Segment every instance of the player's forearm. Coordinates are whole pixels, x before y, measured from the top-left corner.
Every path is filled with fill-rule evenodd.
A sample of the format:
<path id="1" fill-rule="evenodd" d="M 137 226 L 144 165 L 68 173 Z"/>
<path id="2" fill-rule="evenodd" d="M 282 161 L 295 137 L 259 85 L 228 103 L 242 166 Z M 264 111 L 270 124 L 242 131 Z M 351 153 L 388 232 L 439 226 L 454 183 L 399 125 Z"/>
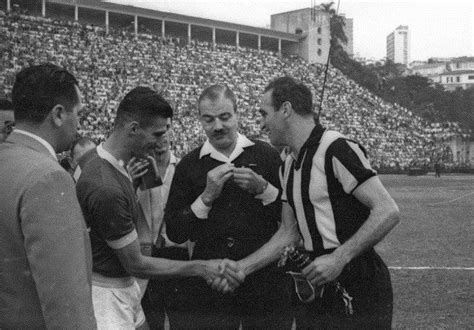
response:
<path id="1" fill-rule="evenodd" d="M 188 277 L 197 276 L 204 277 L 206 270 L 206 261 L 197 260 L 189 261 L 181 261 L 159 258 L 147 257 L 143 256 L 141 262 L 134 265 L 127 270 L 134 276 L 142 278 L 153 278 L 166 279 L 178 277 Z"/>
<path id="2" fill-rule="evenodd" d="M 259 249 L 250 255 L 238 262 L 239 266 L 244 272 L 246 276 L 258 270 L 279 259 L 281 252 L 285 247 L 298 241 L 299 239 L 299 235 L 296 229 L 296 222 L 294 224 L 287 226 L 283 224 L 269 241 Z"/>
<path id="3" fill-rule="evenodd" d="M 384 205 L 372 210 L 369 217 L 356 233 L 342 245 L 334 251 L 334 254 L 346 264 L 365 251 L 379 243 L 399 222 L 399 211 L 397 206 L 392 200 Z"/>

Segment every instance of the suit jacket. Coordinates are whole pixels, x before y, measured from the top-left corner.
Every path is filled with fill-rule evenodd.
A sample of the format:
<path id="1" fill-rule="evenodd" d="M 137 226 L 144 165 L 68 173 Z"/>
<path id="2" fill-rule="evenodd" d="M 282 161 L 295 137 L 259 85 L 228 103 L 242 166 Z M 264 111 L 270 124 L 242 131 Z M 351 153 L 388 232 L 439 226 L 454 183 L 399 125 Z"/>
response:
<path id="1" fill-rule="evenodd" d="M 51 328 L 92 329 L 96 328 L 91 295 L 91 248 L 86 226 L 76 195 L 72 178 L 58 163 L 40 142 L 28 136 L 13 132 L 5 142 L 0 145 L 0 328 Z"/>

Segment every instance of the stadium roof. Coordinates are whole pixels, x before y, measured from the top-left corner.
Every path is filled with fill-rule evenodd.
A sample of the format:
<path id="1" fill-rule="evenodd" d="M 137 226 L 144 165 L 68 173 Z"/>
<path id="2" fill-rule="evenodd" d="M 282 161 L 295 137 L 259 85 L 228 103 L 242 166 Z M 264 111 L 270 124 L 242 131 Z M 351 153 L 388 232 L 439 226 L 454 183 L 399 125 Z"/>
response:
<path id="1" fill-rule="evenodd" d="M 166 12 L 126 5 L 122 5 L 108 2 L 93 0 L 47 0 L 47 2 L 65 5 L 75 6 L 92 9 L 108 11 L 122 14 L 135 15 L 142 17 L 181 23 L 218 28 L 224 30 L 238 31 L 244 33 L 260 35 L 267 37 L 276 38 L 294 42 L 298 42 L 301 36 L 295 34 L 282 32 L 274 30 L 221 21 L 178 14 L 169 12 Z"/>

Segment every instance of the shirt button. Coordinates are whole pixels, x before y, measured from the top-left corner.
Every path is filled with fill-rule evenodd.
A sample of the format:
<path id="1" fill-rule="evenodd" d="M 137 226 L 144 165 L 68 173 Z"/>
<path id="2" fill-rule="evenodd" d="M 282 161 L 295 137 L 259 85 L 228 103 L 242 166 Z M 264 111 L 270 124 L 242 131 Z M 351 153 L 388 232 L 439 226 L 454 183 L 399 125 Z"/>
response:
<path id="1" fill-rule="evenodd" d="M 234 246 L 235 241 L 232 237 L 228 237 L 227 240 L 227 246 L 230 248 Z"/>

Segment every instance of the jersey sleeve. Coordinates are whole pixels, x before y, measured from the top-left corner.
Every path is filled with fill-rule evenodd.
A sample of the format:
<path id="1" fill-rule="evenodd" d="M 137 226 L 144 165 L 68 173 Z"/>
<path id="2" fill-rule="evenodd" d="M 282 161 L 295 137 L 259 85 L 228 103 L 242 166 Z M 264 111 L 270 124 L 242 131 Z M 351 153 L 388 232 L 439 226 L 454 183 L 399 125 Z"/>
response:
<path id="1" fill-rule="evenodd" d="M 365 151 L 358 143 L 344 138 L 340 138 L 333 142 L 327 151 L 327 155 L 332 163 L 332 167 L 336 178 L 341 184 L 344 190 L 347 194 L 351 194 L 356 188 L 370 178 L 376 175 L 376 172 L 371 167 Z"/>
<path id="2" fill-rule="evenodd" d="M 92 211 L 96 222 L 95 227 L 100 235 L 112 249 L 119 249 L 125 247 L 137 238 L 137 234 L 132 215 L 130 211 L 132 208 L 129 201 L 124 193 L 117 188 L 113 187 L 105 187 L 94 194 Z"/>

